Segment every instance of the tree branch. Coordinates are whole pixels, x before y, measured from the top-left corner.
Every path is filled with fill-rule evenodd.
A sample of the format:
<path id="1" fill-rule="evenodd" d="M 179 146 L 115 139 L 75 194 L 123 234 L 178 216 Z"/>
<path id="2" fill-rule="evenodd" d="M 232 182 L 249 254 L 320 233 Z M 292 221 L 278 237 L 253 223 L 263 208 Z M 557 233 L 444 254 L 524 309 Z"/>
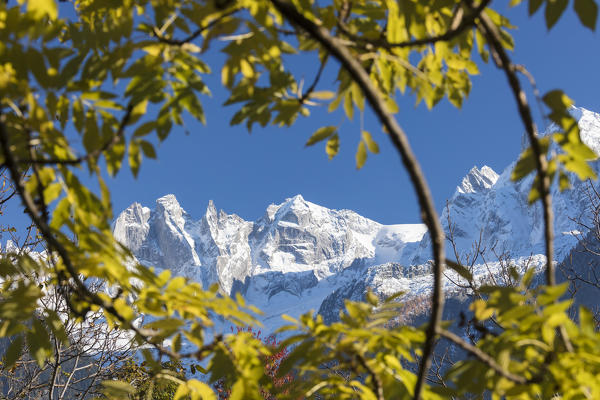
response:
<path id="1" fill-rule="evenodd" d="M 548 165 L 545 154 L 543 153 L 539 142 L 537 130 L 525 93 L 522 89 L 517 74 L 517 69 L 510 59 L 502 44 L 499 33 L 496 27 L 486 14 L 482 13 L 480 19 L 479 25 L 488 42 L 489 47 L 497 56 L 497 60 L 500 68 L 504 71 L 517 105 L 519 114 L 524 125 L 535 157 L 536 168 L 539 179 L 538 186 L 542 202 L 545 226 L 544 232 L 545 236 L 546 256 L 547 260 L 546 277 L 547 284 L 552 286 L 556 284 L 554 267 L 553 262 L 554 255 L 553 242 L 554 237 L 553 226 L 553 217 L 552 200 L 550 192 L 550 180 L 548 174 Z"/>
<path id="2" fill-rule="evenodd" d="M 10 174 L 16 190 L 23 203 L 26 212 L 35 224 L 39 231 L 43 236 L 48 245 L 49 249 L 57 252 L 63 261 L 65 267 L 75 285 L 70 287 L 90 302 L 100 307 L 113 316 L 146 342 L 152 345 L 159 353 L 172 357 L 178 358 L 179 355 L 160 345 L 151 342 L 149 334 L 145 334 L 142 329 L 136 327 L 132 324 L 117 311 L 112 304 L 105 301 L 95 293 L 91 292 L 79 276 L 77 270 L 70 257 L 67 249 L 58 241 L 49 225 L 40 217 L 38 208 L 34 201 L 24 188 L 21 182 L 21 178 L 14 157 L 9 148 L 8 135 L 4 124 L 0 119 L 0 144 L 3 155 L 5 159 L 5 164 Z M 69 300 L 65 293 L 65 300 L 70 304 Z"/>
<path id="3" fill-rule="evenodd" d="M 519 384 L 533 383 L 531 381 L 521 376 L 512 373 L 506 370 L 501 366 L 489 355 L 477 347 L 465 341 L 454 333 L 441 329 L 438 334 L 456 344 L 474 356 L 488 367 L 503 377 Z"/>
<path id="4" fill-rule="evenodd" d="M 28 160 L 15 160 L 15 164 L 36 165 L 78 165 L 86 161 L 99 157 L 104 152 L 108 150 L 118 143 L 123 138 L 125 126 L 129 123 L 133 109 L 133 105 L 129 104 L 116 132 L 112 138 L 99 148 L 82 156 L 72 159 L 36 159 L 32 158 Z"/>
<path id="5" fill-rule="evenodd" d="M 389 42 L 384 38 L 371 39 L 356 35 L 350 32 L 344 21 L 338 19 L 338 27 L 343 34 L 355 42 L 367 44 L 377 47 L 389 49 L 396 48 L 416 47 L 429 44 L 433 44 L 442 41 L 449 41 L 462 33 L 466 30 L 476 25 L 476 19 L 479 18 L 483 11 L 492 0 L 483 0 L 468 16 L 464 17 L 463 8 L 458 8 L 449 30 L 442 34 L 435 36 L 395 43 Z"/>
<path id="6" fill-rule="evenodd" d="M 329 53 L 327 53 L 324 57 L 321 63 L 318 71 L 312 84 L 311 85 L 304 94 L 303 93 L 301 97 L 299 100 L 300 104 L 304 104 L 305 101 L 309 98 L 312 93 L 316 88 L 317 85 L 320 80 L 322 73 L 326 65 L 329 58 Z"/>
<path id="7" fill-rule="evenodd" d="M 358 352 L 354 355 L 358 361 L 368 373 L 371 377 L 374 388 L 375 394 L 377 396 L 377 400 L 385 400 L 384 395 L 383 389 L 383 385 L 380 378 L 375 372 L 367 363 L 363 356 Z"/>
<path id="8" fill-rule="evenodd" d="M 431 193 L 419 163 L 412 151 L 406 135 L 392 114 L 388 112 L 380 94 L 371 81 L 368 74 L 358 60 L 354 57 L 346 46 L 342 44 L 338 38 L 331 36 L 330 32 L 323 27 L 317 25 L 303 16 L 288 2 L 284 0 L 270 0 L 276 9 L 292 24 L 301 28 L 317 41 L 332 55 L 340 62 L 360 87 L 372 108 L 387 131 L 394 146 L 399 154 L 411 180 L 419 202 L 423 221 L 427 226 L 431 235 L 434 264 L 434 282 L 432 296 L 432 307 L 430 319 L 426 334 L 426 338 L 416 386 L 414 398 L 419 399 L 422 391 L 426 375 L 431 363 L 431 357 L 435 343 L 436 332 L 440 323 L 443 309 L 444 299 L 442 282 L 445 258 L 444 235 L 435 207 Z"/>
<path id="9" fill-rule="evenodd" d="M 180 46 L 186 43 L 191 42 L 196 39 L 206 30 L 221 22 L 225 18 L 234 14 L 240 11 L 240 8 L 237 8 L 223 14 L 219 17 L 215 19 L 203 26 L 201 26 L 195 31 L 187 37 L 183 39 L 174 39 L 163 36 L 159 29 L 153 26 L 153 34 L 159 41 L 167 44 Z"/>
<path id="10" fill-rule="evenodd" d="M 520 69 L 512 63 L 501 42 L 500 35 L 496 27 L 486 14 L 482 12 L 479 25 L 485 36 L 491 49 L 496 55 L 499 62 L 499 67 L 504 71 L 516 101 L 519 113 L 526 130 L 534 154 L 538 179 L 538 187 L 542 202 L 545 227 L 544 232 L 547 263 L 546 270 L 546 279 L 547 285 L 552 286 L 556 285 L 553 242 L 554 238 L 553 215 L 552 197 L 550 191 L 550 178 L 548 174 L 548 162 L 539 142 L 537 131 L 525 93 L 522 89 L 517 74 Z M 573 348 L 565 328 L 562 324 L 557 330 L 567 350 L 572 353 Z M 470 0 L 465 0 L 468 4 Z"/>

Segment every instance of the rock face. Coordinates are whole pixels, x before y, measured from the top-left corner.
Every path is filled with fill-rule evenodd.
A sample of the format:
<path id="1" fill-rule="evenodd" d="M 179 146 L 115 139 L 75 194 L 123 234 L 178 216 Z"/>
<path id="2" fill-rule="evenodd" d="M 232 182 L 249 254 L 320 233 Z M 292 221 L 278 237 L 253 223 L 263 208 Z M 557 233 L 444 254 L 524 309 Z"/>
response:
<path id="1" fill-rule="evenodd" d="M 248 222 L 236 215 L 229 215 L 222 211 L 218 212 L 211 201 L 204 216 L 198 220 L 192 219 L 181 207 L 173 195 L 167 195 L 158 199 L 153 210 L 141 206 L 136 202 L 120 214 L 114 225 L 115 237 L 129 248 L 141 262 L 172 270 L 207 284 L 218 282 L 223 290 L 230 294 L 234 291 L 246 292 L 251 278 L 269 276 L 273 281 L 269 286 L 270 297 L 278 290 L 301 294 L 291 286 L 310 287 L 323 278 L 334 275 L 359 262 L 372 264 L 390 258 L 401 257 L 407 245 L 419 241 L 425 232 L 424 226 L 419 224 L 385 226 L 347 210 L 337 211 L 328 209 L 306 201 L 299 195 L 286 200 L 283 204 L 269 206 L 264 216 L 254 222 Z M 309 283 L 299 283 L 294 281 L 308 279 Z M 291 272 L 296 277 L 289 282 Z"/>
<path id="2" fill-rule="evenodd" d="M 427 294 L 431 288 L 431 278 L 429 272 L 430 240 L 423 225 L 383 225 L 348 210 L 331 210 L 304 200 L 299 194 L 279 204 L 268 206 L 264 215 L 256 221 L 246 221 L 236 215 L 217 210 L 211 200 L 203 217 L 195 219 L 185 212 L 173 195 L 167 195 L 157 200 L 153 210 L 135 203 L 121 213 L 114 224 L 114 236 L 131 250 L 140 262 L 172 270 L 208 285 L 218 283 L 225 294 L 240 293 L 266 312 L 265 323 L 276 327 L 282 312 L 294 316 L 312 309 L 318 310 L 329 322 L 336 319 L 345 299 L 362 299 L 368 287 L 381 297 L 402 291 L 413 297 Z M 532 176 L 514 184 L 510 179 L 514 162 L 499 175 L 487 166 L 472 168 L 462 180 L 440 217 L 448 235 L 453 237 L 458 250 L 464 257 L 472 252 L 474 242 L 480 242 L 488 260 L 495 259 L 498 255 L 536 266 L 544 265 L 543 219 L 540 205 L 528 206 L 527 198 L 532 182 Z M 554 187 L 555 234 L 556 258 L 560 261 L 576 244 L 577 224 L 571 220 L 585 214 L 588 205 L 583 182 L 573 179 L 574 189 L 561 193 Z M 579 121 L 582 139 L 600 155 L 600 116 L 584 109 L 572 109 Z M 475 273 L 483 276 L 501 265 L 493 262 L 475 267 Z M 600 163 L 593 167 L 600 172 Z"/>

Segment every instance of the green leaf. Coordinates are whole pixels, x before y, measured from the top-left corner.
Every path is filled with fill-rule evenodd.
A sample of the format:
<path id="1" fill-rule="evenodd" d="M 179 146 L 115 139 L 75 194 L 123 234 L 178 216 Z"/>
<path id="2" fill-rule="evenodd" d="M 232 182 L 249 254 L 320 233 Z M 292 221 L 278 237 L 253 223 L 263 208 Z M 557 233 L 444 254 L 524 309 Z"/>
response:
<path id="1" fill-rule="evenodd" d="M 374 306 L 377 306 L 379 302 L 379 301 L 378 297 L 374 294 L 370 288 L 369 288 L 365 296 L 368 303 Z"/>
<path id="2" fill-rule="evenodd" d="M 131 125 L 138 121 L 142 116 L 146 114 L 147 109 L 148 101 L 147 99 L 144 99 L 134 106 L 132 109 L 128 123 L 128 125 Z"/>
<path id="3" fill-rule="evenodd" d="M 364 111 L 365 100 L 364 97 L 363 93 L 360 87 L 355 83 L 354 82 L 351 86 L 351 90 L 352 96 L 354 102 L 357 106 L 360 111 Z"/>
<path id="4" fill-rule="evenodd" d="M 128 396 L 136 393 L 136 389 L 128 383 L 122 381 L 114 380 L 107 380 L 102 382 L 104 389 L 105 394 L 119 398 L 129 398 Z"/>
<path id="5" fill-rule="evenodd" d="M 195 379 L 190 379 L 187 383 L 188 388 L 191 389 L 192 393 L 199 395 L 201 399 L 206 400 L 217 400 L 214 391 L 205 383 L 199 381 Z"/>
<path id="6" fill-rule="evenodd" d="M 138 126 L 134 132 L 134 137 L 142 137 L 147 135 L 155 129 L 156 129 L 157 125 L 156 121 L 148 121 Z"/>
<path id="7" fill-rule="evenodd" d="M 306 143 L 305 146 L 311 146 L 329 137 L 334 134 L 337 130 L 337 127 L 331 126 L 320 127 L 317 131 L 316 130 Z"/>
<path id="8" fill-rule="evenodd" d="M 546 2 L 545 17 L 546 25 L 548 29 L 552 28 L 560 18 L 565 10 L 568 4 L 568 0 L 549 0 Z"/>
<path id="9" fill-rule="evenodd" d="M 50 328 L 56 338 L 64 344 L 69 344 L 69 339 L 67 334 L 63 323 L 59 316 L 55 311 L 51 310 L 45 310 L 48 315 L 46 319 L 46 323 Z"/>
<path id="10" fill-rule="evenodd" d="M 367 153 L 365 144 L 362 140 L 358 145 L 357 151 L 355 156 L 356 160 L 356 165 L 357 169 L 361 169 L 364 165 L 366 161 L 367 157 Z"/>
<path id="11" fill-rule="evenodd" d="M 361 133 L 362 134 L 362 138 L 366 144 L 368 149 L 371 153 L 378 154 L 379 152 L 379 148 L 378 144 L 374 141 L 371 135 L 368 131 L 363 130 Z"/>
<path id="12" fill-rule="evenodd" d="M 541 193 L 540 195 L 539 184 L 539 179 L 536 175 L 531 188 L 531 189 L 528 195 L 528 202 L 530 205 L 532 204 L 539 199 L 540 199 Z"/>
<path id="13" fill-rule="evenodd" d="M 511 180 L 516 181 L 520 180 L 531 172 L 536 168 L 536 162 L 534 153 L 531 147 L 523 151 L 511 175 Z M 550 141 L 550 137 L 545 137 L 539 140 L 539 144 L 542 154 L 546 154 L 548 152 Z"/>
<path id="14" fill-rule="evenodd" d="M 33 319 L 31 330 L 27 334 L 27 343 L 29 347 L 29 351 L 32 357 L 37 363 L 40 368 L 44 365 L 45 361 L 49 358 L 52 353 L 52 348 L 49 335 L 43 324 L 36 318 Z"/>
<path id="15" fill-rule="evenodd" d="M 156 159 L 157 155 L 153 145 L 149 142 L 145 140 L 140 140 L 139 144 L 145 156 L 152 159 Z"/>
<path id="16" fill-rule="evenodd" d="M 45 203 L 48 204 L 57 199 L 60 194 L 61 194 L 63 187 L 61 183 L 56 182 L 51 184 L 44 188 L 43 195 Z"/>
<path id="17" fill-rule="evenodd" d="M 83 134 L 83 143 L 85 148 L 88 153 L 90 153 L 97 149 L 102 145 L 101 138 L 97 123 L 96 116 L 95 112 L 89 112 L 85 120 L 85 130 Z"/>
<path id="18" fill-rule="evenodd" d="M 179 400 L 187 397 L 190 391 L 185 382 L 179 385 L 173 397 L 173 400 Z"/>
<path id="19" fill-rule="evenodd" d="M 24 341 L 24 337 L 21 335 L 17 335 L 12 341 L 8 347 L 4 355 L 3 360 L 3 369 L 11 369 L 12 367 L 20 357 L 22 353 Z"/>
<path id="20" fill-rule="evenodd" d="M 450 268 L 456 272 L 462 277 L 468 281 L 472 281 L 473 277 L 471 273 L 467 268 L 462 265 L 451 260 L 447 259 L 446 261 L 446 265 Z"/>
<path id="21" fill-rule="evenodd" d="M 569 179 L 565 172 L 561 169 L 560 171 L 559 169 L 559 189 L 561 192 L 563 191 L 571 188 L 571 184 Z"/>
<path id="22" fill-rule="evenodd" d="M 76 100 L 76 101 L 72 103 L 72 107 L 73 121 L 74 125 L 78 132 L 82 133 L 84 125 L 85 120 L 85 116 L 83 110 L 83 105 L 81 101 L 82 100 Z"/>
<path id="23" fill-rule="evenodd" d="M 337 133 L 336 133 L 332 136 L 331 136 L 327 142 L 326 147 L 326 152 L 330 160 L 337 155 L 337 154 L 339 150 L 339 137 Z"/>
<path id="24" fill-rule="evenodd" d="M 543 0 L 529 0 L 529 4 L 528 11 L 530 16 L 537 12 L 543 3 Z"/>
<path id="25" fill-rule="evenodd" d="M 556 89 L 548 92 L 544 95 L 542 99 L 547 106 L 554 111 L 564 111 L 573 105 L 573 101 L 561 90 Z"/>
<path id="26" fill-rule="evenodd" d="M 173 337 L 171 344 L 171 347 L 173 351 L 177 353 L 178 352 L 181 350 L 181 335 L 182 334 L 178 333 Z"/>
<path id="27" fill-rule="evenodd" d="M 598 12 L 598 7 L 595 0 L 574 0 L 574 9 L 580 20 L 583 25 L 594 31 L 595 29 Z"/>
<path id="28" fill-rule="evenodd" d="M 353 105 L 351 90 L 347 90 L 345 93 L 344 100 L 344 110 L 349 120 L 353 120 L 354 110 L 354 103 Z"/>
<path id="29" fill-rule="evenodd" d="M 589 164 L 589 163 L 584 160 L 580 160 L 569 157 L 567 158 L 563 158 L 563 155 L 559 155 L 559 159 L 563 164 L 565 169 L 576 174 L 580 180 L 585 180 L 589 178 L 596 179 L 596 174 Z"/>
<path id="30" fill-rule="evenodd" d="M 118 172 L 121 167 L 122 162 L 125 152 L 125 145 L 122 138 L 117 143 L 113 144 L 104 154 L 106 159 L 106 164 L 108 173 L 113 176 Z"/>
<path id="31" fill-rule="evenodd" d="M 526 176 L 535 169 L 536 165 L 535 161 L 535 157 L 531 148 L 527 148 L 521 155 L 511 174 L 511 180 L 516 181 L 520 180 Z"/>
<path id="32" fill-rule="evenodd" d="M 595 333 L 596 327 L 595 319 L 593 313 L 588 310 L 585 307 L 581 306 L 579 308 L 579 315 L 580 325 L 583 333 L 591 336 Z"/>
<path id="33" fill-rule="evenodd" d="M 137 141 L 131 140 L 129 145 L 128 154 L 128 158 L 130 167 L 134 177 L 137 177 L 139 170 L 142 158 L 139 145 Z"/>

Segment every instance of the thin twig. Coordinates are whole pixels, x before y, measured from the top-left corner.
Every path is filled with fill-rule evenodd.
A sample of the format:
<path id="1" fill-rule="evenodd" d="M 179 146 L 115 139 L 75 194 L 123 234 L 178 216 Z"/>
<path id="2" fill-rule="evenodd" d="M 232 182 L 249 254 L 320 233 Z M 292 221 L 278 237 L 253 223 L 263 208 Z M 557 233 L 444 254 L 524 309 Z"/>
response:
<path id="1" fill-rule="evenodd" d="M 476 357 L 480 361 L 503 377 L 519 384 L 525 384 L 530 383 L 530 381 L 521 376 L 512 373 L 501 366 L 489 355 L 477 347 L 465 341 L 454 333 L 441 329 L 438 334 L 456 344 Z"/>
<path id="2" fill-rule="evenodd" d="M 321 63 L 318 71 L 312 84 L 311 85 L 307 90 L 301 97 L 299 100 L 300 104 L 304 104 L 304 103 L 310 96 L 314 91 L 322 75 L 322 73 L 326 65 L 329 58 L 329 53 L 327 53 L 324 57 Z"/>
<path id="3" fill-rule="evenodd" d="M 355 356 L 358 361 L 368 373 L 371 377 L 375 392 L 376 397 L 377 395 L 377 400 L 384 400 L 383 385 L 379 376 L 375 372 L 367 363 L 363 356 L 357 352 Z"/>
<path id="4" fill-rule="evenodd" d="M 338 27 L 343 34 L 355 42 L 367 44 L 376 47 L 389 49 L 396 48 L 401 48 L 416 47 L 429 44 L 433 44 L 442 41 L 449 41 L 462 33 L 471 27 L 475 26 L 477 19 L 492 0 L 483 0 L 468 16 L 464 17 L 464 13 L 462 8 L 458 8 L 457 12 L 454 17 L 450 29 L 442 34 L 435 36 L 395 43 L 389 41 L 382 37 L 374 39 L 362 37 L 354 34 L 349 31 L 347 26 L 342 20 L 338 20 Z"/>
<path id="5" fill-rule="evenodd" d="M 224 19 L 240 11 L 242 8 L 237 8 L 225 13 L 205 25 L 201 26 L 187 37 L 183 39 L 174 39 L 166 37 L 160 32 L 158 28 L 154 27 L 153 30 L 153 35 L 161 42 L 166 43 L 172 45 L 180 46 L 184 44 L 189 43 L 196 39 L 206 30 L 221 22 Z"/>

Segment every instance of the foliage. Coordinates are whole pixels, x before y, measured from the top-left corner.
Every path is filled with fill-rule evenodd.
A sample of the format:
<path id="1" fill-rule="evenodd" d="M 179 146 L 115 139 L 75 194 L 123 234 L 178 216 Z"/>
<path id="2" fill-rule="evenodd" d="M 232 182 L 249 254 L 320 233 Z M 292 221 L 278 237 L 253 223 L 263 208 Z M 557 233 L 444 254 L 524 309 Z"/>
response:
<path id="1" fill-rule="evenodd" d="M 114 240 L 110 227 L 112 212 L 110 194 L 101 172 L 116 174 L 125 162 L 136 176 L 145 157 L 156 158 L 155 143 L 166 139 L 174 127 L 183 125 L 184 112 L 203 122 L 205 118 L 200 98 L 211 93 L 202 78 L 216 70 L 230 94 L 226 104 L 236 107 L 231 124 L 291 126 L 314 107 L 325 106 L 332 112 L 341 106 L 347 119 L 370 106 L 401 157 L 414 185 L 424 220 L 432 236 L 434 285 L 430 323 L 424 328 L 386 327 L 384 322 L 393 317 L 394 302 L 347 303 L 348 316 L 341 323 L 325 326 L 319 317 L 305 315 L 287 328 L 301 330 L 282 345 L 297 345 L 280 367 L 281 375 L 296 370 L 302 379 L 279 397 L 315 396 L 371 399 L 446 396 L 449 391 L 490 392 L 497 397 L 597 397 L 599 376 L 598 335 L 582 310 L 578 326 L 564 314 L 564 303 L 555 302 L 562 288 L 554 286 L 550 184 L 556 175 L 561 189 L 567 188 L 569 171 L 584 179 L 595 176 L 587 162 L 596 156 L 581 142 L 577 125 L 568 112 L 572 101 L 558 90 L 542 96 L 557 130 L 551 137 L 540 139 L 517 74 L 524 71 L 511 62 L 509 52 L 514 46 L 510 21 L 491 7 L 491 1 L 413 0 L 332 1 L 321 5 L 310 0 L 169 0 L 77 0 L 60 6 L 55 0 L 0 1 L 0 162 L 7 170 L 20 201 L 48 247 L 44 257 L 18 252 L 1 259 L 0 337 L 13 339 L 4 361 L 13 364 L 26 342 L 30 357 L 42 366 L 53 358 L 52 337 L 61 337 L 66 325 L 53 307 L 42 302 L 47 294 L 38 277 L 48 279 L 68 306 L 71 317 L 85 322 L 92 313 L 101 313 L 108 327 L 129 332 L 144 349 L 144 374 L 178 383 L 173 398 L 216 399 L 216 395 L 208 382 L 231 382 L 231 399 L 262 399 L 264 391 L 278 392 L 262 361 L 274 353 L 249 332 L 223 336 L 211 331 L 216 318 L 241 326 L 255 325 L 254 310 L 241 299 L 220 295 L 217 285 L 205 291 L 201 285 L 133 262 L 130 252 Z M 441 284 L 445 262 L 443 235 L 424 176 L 396 119 L 398 95 L 411 95 L 431 109 L 443 99 L 460 108 L 469 93 L 479 60 L 492 60 L 506 75 L 532 146 L 522 154 L 512 178 L 519 180 L 535 171 L 530 201 L 540 198 L 545 212 L 548 286 L 531 295 L 511 288 L 490 288 L 489 297 L 472 304 L 482 321 L 495 315 L 502 331 L 470 344 L 452 335 L 441 322 L 444 297 Z M 450 371 L 450 388 L 426 384 L 425 378 L 438 337 L 449 339 L 473 356 Z M 306 145 L 324 142 L 327 155 L 334 158 L 346 137 L 335 126 L 318 127 Z M 202 380 L 162 372 L 161 357 L 168 357 L 174 365 L 186 359 L 206 365 Z M 320 67 L 307 90 L 289 67 L 294 57 L 316 57 Z M 569 0 L 528 0 L 530 15 L 544 7 L 548 29 L 556 24 Z M 360 130 L 355 165 L 362 168 L 369 153 L 379 152 L 378 136 Z M 594 30 L 598 11 L 595 0 L 574 0 L 573 6 L 583 25 Z M 321 74 L 331 59 L 336 59 L 337 79 L 333 92 L 318 90 Z M 129 382 L 105 381 L 107 396 L 128 397 L 137 391 Z M 114 289 L 114 295 L 90 290 L 89 281 L 99 281 Z M 97 193 L 79 179 L 85 171 L 97 181 Z M 215 65 L 212 47 L 224 53 L 224 63 Z M 140 326 L 134 321 L 142 313 L 152 321 Z M 72 7 L 69 18 L 64 16 L 65 7 Z"/>
<path id="2" fill-rule="evenodd" d="M 261 338 L 261 330 L 257 330 L 250 327 L 243 328 L 236 326 L 235 333 L 247 332 L 252 334 L 253 337 L 262 341 L 264 345 L 273 352 L 269 355 L 263 356 L 261 360 L 264 366 L 265 371 L 265 375 L 269 377 L 274 387 L 279 389 L 294 385 L 294 377 L 292 373 L 282 374 L 279 373 L 280 366 L 288 357 L 290 352 L 287 347 L 280 346 L 281 342 L 279 342 L 274 334 Z M 231 395 L 231 389 L 225 380 L 221 379 L 213 385 L 218 395 L 219 400 L 228 400 Z M 277 398 L 267 390 L 261 388 L 261 394 L 265 400 L 273 400 Z M 233 327 L 230 331 L 234 332 Z"/>
<path id="3" fill-rule="evenodd" d="M 559 300 L 567 289 L 568 283 L 552 287 L 542 286 L 531 291 L 526 289 L 534 274 L 532 269 L 518 287 L 493 287 L 481 288 L 490 295 L 487 300 L 476 300 L 471 306 L 477 319 L 483 323 L 495 321 L 496 327 L 487 331 L 477 343 L 477 347 L 488 354 L 494 354 L 500 366 L 521 379 L 517 380 L 492 374 L 477 360 L 467 360 L 460 362 L 447 374 L 455 386 L 454 394 L 463 396 L 467 393 L 481 393 L 486 389 L 500 398 L 522 399 L 552 398 L 558 394 L 562 398 L 597 398 L 600 394 L 600 360 L 598 352 L 600 338 L 596 331 L 594 319 L 589 311 L 584 308 L 579 308 L 579 325 L 570 319 L 567 311 L 573 300 Z M 561 331 L 556 328 L 563 326 L 565 330 Z"/>
<path id="4" fill-rule="evenodd" d="M 144 362 L 138 363 L 133 360 L 129 361 L 121 365 L 118 373 L 114 378 L 115 381 L 121 381 L 128 384 L 134 389 L 128 398 L 135 399 L 169 400 L 173 399 L 179 385 L 179 381 L 185 380 L 185 375 L 181 364 L 168 361 L 160 364 L 161 369 L 158 374 Z"/>

